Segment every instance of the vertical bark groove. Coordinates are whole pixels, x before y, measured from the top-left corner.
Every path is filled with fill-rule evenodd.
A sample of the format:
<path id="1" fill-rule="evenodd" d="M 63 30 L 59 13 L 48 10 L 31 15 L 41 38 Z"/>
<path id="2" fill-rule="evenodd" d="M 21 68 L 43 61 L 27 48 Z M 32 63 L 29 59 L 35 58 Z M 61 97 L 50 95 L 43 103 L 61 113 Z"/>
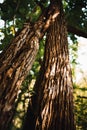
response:
<path id="1" fill-rule="evenodd" d="M 40 87 L 38 91 L 38 102 L 37 106 L 39 107 L 37 113 L 38 113 L 36 116 L 36 126 L 35 130 L 74 130 L 74 126 L 73 107 L 73 95 L 72 97 L 73 92 L 71 76 L 71 72 L 69 63 L 69 59 L 67 39 L 66 34 L 67 34 L 66 30 L 65 21 L 63 21 L 63 15 L 61 19 L 61 17 L 57 18 L 54 24 L 50 27 L 47 37 L 46 48 L 45 52 L 44 65 L 43 69 L 45 69 L 46 70 L 43 75 L 39 75 L 43 77 L 43 78 L 39 87 Z"/>

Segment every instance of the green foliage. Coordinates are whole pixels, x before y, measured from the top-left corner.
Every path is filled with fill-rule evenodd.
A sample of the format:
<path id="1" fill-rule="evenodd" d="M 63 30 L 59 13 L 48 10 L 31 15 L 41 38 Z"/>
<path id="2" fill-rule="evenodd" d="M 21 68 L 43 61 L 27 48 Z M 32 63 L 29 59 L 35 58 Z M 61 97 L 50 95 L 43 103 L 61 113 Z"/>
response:
<path id="1" fill-rule="evenodd" d="M 87 82 L 87 78 L 85 82 L 84 78 L 79 84 L 75 84 L 74 82 L 74 90 L 75 104 L 75 112 L 76 124 L 77 130 L 87 130 L 87 87 L 86 89 Z"/>
<path id="2" fill-rule="evenodd" d="M 69 34 L 69 41 L 68 39 L 69 45 L 69 49 L 70 59 L 72 71 L 72 75 L 74 79 L 75 77 L 75 70 L 76 66 L 78 63 L 77 64 L 78 53 L 77 55 L 78 49 L 78 44 L 77 37 L 75 35 L 71 34 Z"/>
<path id="3" fill-rule="evenodd" d="M 24 1 L 25 0 L 12 0 L 14 1 L 9 0 L 5 0 L 1 5 L 0 3 L 1 13 L 1 15 L 2 13 L 1 18 L 6 21 L 7 20 L 13 20 L 14 16 L 17 18 L 21 18 L 24 19 L 25 18 L 26 20 L 26 15 L 30 10 L 31 12 L 31 8 L 29 8 L 29 5 L 31 7 L 31 5 L 33 9 L 35 5 L 35 3 L 33 0 L 32 2 L 28 0 Z"/>
<path id="4" fill-rule="evenodd" d="M 71 34 L 69 35 L 72 42 L 69 44 L 69 46 L 71 57 L 71 62 L 73 65 L 77 64 L 76 60 L 78 56 L 77 54 L 78 48 L 78 43 L 77 38 L 73 35 Z"/>
<path id="5" fill-rule="evenodd" d="M 41 13 L 41 9 L 40 6 L 36 6 L 32 12 L 28 13 L 26 17 L 27 19 L 30 18 L 30 21 L 33 22 L 37 21 L 37 20 L 39 17 Z"/>
<path id="6" fill-rule="evenodd" d="M 68 20 L 67 22 L 71 24 L 70 25 L 76 26 L 75 27 L 80 29 L 86 32 L 87 32 L 87 28 L 86 30 L 87 24 L 87 1 L 85 0 L 64 0 L 64 3 L 66 4 L 64 4 L 66 16 Z"/>

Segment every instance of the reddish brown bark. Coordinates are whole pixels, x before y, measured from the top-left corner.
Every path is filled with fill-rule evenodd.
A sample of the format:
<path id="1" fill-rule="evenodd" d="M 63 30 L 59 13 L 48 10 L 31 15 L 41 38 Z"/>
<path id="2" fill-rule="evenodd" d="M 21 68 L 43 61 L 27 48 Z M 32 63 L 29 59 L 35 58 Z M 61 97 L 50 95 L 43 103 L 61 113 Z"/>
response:
<path id="1" fill-rule="evenodd" d="M 73 94 L 72 79 L 70 66 L 69 61 L 68 45 L 67 40 L 67 33 L 66 26 L 63 13 L 61 9 L 60 12 L 60 14 L 54 23 L 50 28 L 48 31 L 46 44 L 45 48 L 45 52 L 44 61 L 42 66 L 40 75 L 35 85 L 35 89 L 34 87 L 36 93 L 32 98 L 30 103 L 29 106 L 27 114 L 26 121 L 24 125 L 24 129 L 22 130 L 30 130 L 28 129 L 37 130 L 75 130 L 74 122 L 73 105 Z M 58 6 L 61 5 L 60 3 Z"/>
<path id="2" fill-rule="evenodd" d="M 57 15 L 59 14 L 56 4 L 52 5 L 50 5 L 47 9 L 42 15 L 37 22 L 33 25 L 26 24 L 23 29 L 18 36 L 14 38 L 9 46 L 0 56 L 0 130 L 5 130 L 7 129 L 10 122 L 14 113 L 14 108 L 15 100 L 17 96 L 18 91 L 24 79 L 28 73 L 31 68 L 34 61 L 39 48 L 39 41 L 43 36 L 45 32 L 50 25 L 54 20 Z"/>
<path id="3" fill-rule="evenodd" d="M 36 119 L 36 126 L 35 130 L 75 130 L 74 126 L 73 107 L 73 90 L 72 86 L 71 73 L 68 56 L 68 46 L 66 38 L 66 29 L 65 24 L 62 16 L 62 18 L 57 19 L 55 24 L 51 27 L 48 33 L 46 45 L 45 57 L 44 62 L 44 66 L 43 68 L 45 71 L 43 75 L 40 75 L 40 77 L 44 77 L 41 79 L 41 83 L 38 83 L 39 87 L 40 87 L 38 91 L 38 98 Z M 58 36 L 58 37 L 56 36 L 57 34 Z M 61 19 L 61 23 L 60 21 Z M 57 31 L 56 29 L 57 27 Z"/>

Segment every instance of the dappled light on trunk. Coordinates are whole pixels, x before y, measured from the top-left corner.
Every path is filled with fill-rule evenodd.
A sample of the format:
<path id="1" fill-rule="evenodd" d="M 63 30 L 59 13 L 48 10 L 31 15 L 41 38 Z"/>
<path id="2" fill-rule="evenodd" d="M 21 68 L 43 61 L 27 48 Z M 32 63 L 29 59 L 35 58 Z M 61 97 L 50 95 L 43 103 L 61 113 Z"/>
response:
<path id="1" fill-rule="evenodd" d="M 25 125 L 23 130 L 29 130 L 27 129 L 38 130 L 75 130 L 74 120 L 73 107 L 73 92 L 72 81 L 71 70 L 69 62 L 68 44 L 67 39 L 67 32 L 66 25 L 64 17 L 62 10 L 61 9 L 60 14 L 56 19 L 56 20 L 49 29 L 47 34 L 47 38 L 45 47 L 45 51 L 43 64 L 40 71 L 40 74 L 36 82 L 34 90 L 35 90 L 35 94 L 32 98 L 30 102 L 27 114 Z"/>
<path id="2" fill-rule="evenodd" d="M 59 17 L 54 24 L 50 27 L 47 37 L 46 45 L 44 62 L 43 69 L 45 71 L 43 75 L 43 79 L 41 81 L 41 85 L 39 82 L 38 85 L 40 86 L 38 96 L 38 112 L 36 120 L 36 130 L 74 130 L 74 126 L 73 107 L 73 95 L 72 97 L 73 92 L 71 76 L 71 70 L 70 68 L 68 56 L 69 56 L 68 51 L 68 46 L 66 36 L 67 36 L 65 22 L 64 24 L 63 18 Z"/>

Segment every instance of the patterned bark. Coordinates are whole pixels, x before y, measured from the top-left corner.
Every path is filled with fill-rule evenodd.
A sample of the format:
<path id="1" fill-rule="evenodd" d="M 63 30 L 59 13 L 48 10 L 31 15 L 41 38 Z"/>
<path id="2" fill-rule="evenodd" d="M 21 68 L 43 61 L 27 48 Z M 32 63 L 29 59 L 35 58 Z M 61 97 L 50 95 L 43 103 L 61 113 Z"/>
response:
<path id="1" fill-rule="evenodd" d="M 37 106 L 38 106 L 37 110 L 36 119 L 36 126 L 35 130 L 74 130 L 74 126 L 73 107 L 73 95 L 72 97 L 73 92 L 71 76 L 71 73 L 68 56 L 68 47 L 66 37 L 66 29 L 65 24 L 62 16 L 62 20 L 61 18 L 57 19 L 55 23 L 50 29 L 48 33 L 47 39 L 46 46 L 45 56 L 43 69 L 45 70 L 43 75 L 41 75 L 39 76 L 44 78 L 40 79 L 41 83 L 38 84 L 38 85 L 40 84 L 40 87 L 38 93 L 38 102 Z M 61 19 L 61 23 L 60 21 Z M 57 31 L 56 29 L 57 27 Z"/>
<path id="2" fill-rule="evenodd" d="M 14 38 L 9 46 L 0 56 L 0 130 L 6 130 L 8 127 L 8 125 L 10 122 L 14 113 L 14 109 L 15 100 L 17 96 L 18 91 L 24 79 L 28 73 L 31 68 L 34 61 L 39 48 L 39 41 L 43 36 L 45 32 L 49 26 L 53 21 L 58 14 L 59 14 L 58 10 L 56 10 L 57 6 L 55 5 L 50 5 L 46 11 L 44 11 L 44 12 L 37 22 L 33 25 L 28 23 L 24 25 L 24 27 L 20 33 L 19 34 L 19 35 Z"/>
<path id="3" fill-rule="evenodd" d="M 54 23 L 50 28 L 48 31 L 46 44 L 45 51 L 44 62 L 42 66 L 40 75 L 35 85 L 35 89 L 36 95 L 33 96 L 31 100 L 27 114 L 25 125 L 23 130 L 29 130 L 27 129 L 38 130 L 75 130 L 74 122 L 73 105 L 73 93 L 72 82 L 71 71 L 69 61 L 68 45 L 67 40 L 67 33 L 66 26 L 63 14 L 61 9 L 60 14 Z"/>

